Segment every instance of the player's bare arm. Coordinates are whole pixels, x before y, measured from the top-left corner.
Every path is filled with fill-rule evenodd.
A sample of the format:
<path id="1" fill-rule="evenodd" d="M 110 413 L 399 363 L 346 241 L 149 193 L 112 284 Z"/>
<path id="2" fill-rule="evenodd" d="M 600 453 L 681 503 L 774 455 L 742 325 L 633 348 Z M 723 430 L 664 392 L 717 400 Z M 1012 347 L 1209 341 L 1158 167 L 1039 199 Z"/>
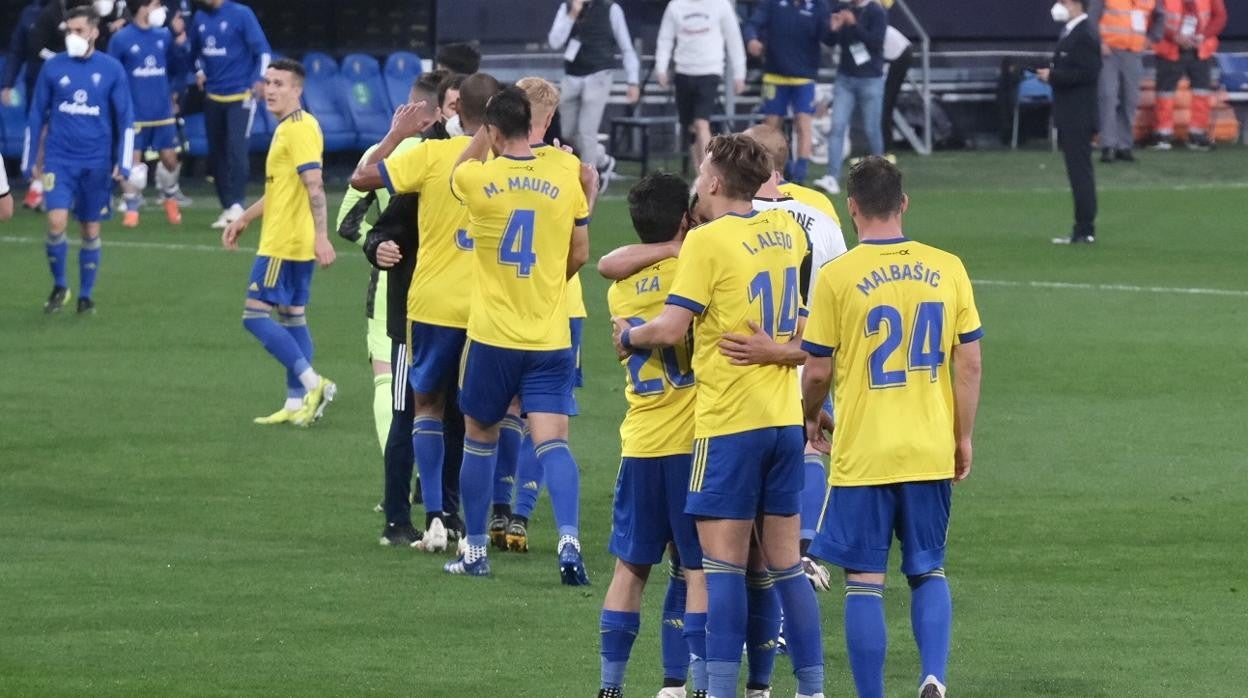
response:
<path id="1" fill-rule="evenodd" d="M 679 237 L 671 241 L 659 243 L 638 243 L 622 246 L 605 255 L 598 261 L 597 270 L 605 278 L 618 281 L 626 278 L 662 260 L 679 256 L 683 237 Z"/>
<path id="2" fill-rule="evenodd" d="M 964 480 L 970 475 L 973 455 L 972 440 L 975 421 L 979 402 L 982 372 L 982 357 L 980 341 L 955 345 L 952 350 L 953 362 L 955 410 L 955 482 Z"/>
<path id="3" fill-rule="evenodd" d="M 308 193 L 309 203 L 314 223 L 315 239 L 315 257 L 321 268 L 326 268 L 334 262 L 336 255 L 328 234 L 328 219 L 326 195 L 323 184 L 322 170 L 318 167 L 301 173 L 300 177 Z"/>
<path id="4" fill-rule="evenodd" d="M 753 320 L 747 321 L 752 334 L 742 335 L 733 333 L 725 334 L 719 344 L 720 352 L 729 358 L 734 365 L 770 365 L 799 366 L 805 364 L 809 356 L 801 347 L 802 337 L 805 325 L 805 319 L 800 317 L 797 332 L 788 342 L 777 342 Z"/>
<path id="5" fill-rule="evenodd" d="M 823 454 L 830 454 L 831 450 L 830 436 L 833 430 L 832 417 L 823 411 L 823 406 L 832 384 L 834 369 L 834 359 L 831 355 L 827 357 L 809 356 L 802 374 L 802 386 L 803 406 L 808 443 Z"/>
<path id="6" fill-rule="evenodd" d="M 641 326 L 630 328 L 626 320 L 619 318 L 612 318 L 613 326 L 613 338 L 618 355 L 622 358 L 626 357 L 635 349 L 648 349 L 675 345 L 684 340 L 694 316 L 692 311 L 680 306 L 665 305 L 663 310 L 657 317 Z"/>
<path id="7" fill-rule="evenodd" d="M 222 243 L 226 250 L 238 250 L 237 241 L 241 235 L 252 222 L 262 217 L 264 210 L 264 198 L 262 197 L 251 206 L 246 209 L 241 217 L 226 227 L 222 234 Z"/>
<path id="8" fill-rule="evenodd" d="M 390 129 L 372 153 L 360 161 L 350 180 L 350 186 L 361 191 L 374 191 L 385 187 L 380 171 L 379 164 L 391 155 L 398 146 L 405 140 L 419 135 L 437 121 L 438 111 L 436 104 L 431 111 L 424 100 L 415 103 L 402 105 L 395 112 Z"/>
<path id="9" fill-rule="evenodd" d="M 571 240 L 567 269 L 567 278 L 572 278 L 585 264 L 589 256 L 589 234 L 587 225 L 579 225 L 574 228 Z"/>
<path id="10" fill-rule="evenodd" d="M 592 216 L 600 190 L 599 182 L 600 176 L 597 168 L 591 165 L 582 163 L 580 170 L 580 181 L 588 202 L 588 210 Z"/>

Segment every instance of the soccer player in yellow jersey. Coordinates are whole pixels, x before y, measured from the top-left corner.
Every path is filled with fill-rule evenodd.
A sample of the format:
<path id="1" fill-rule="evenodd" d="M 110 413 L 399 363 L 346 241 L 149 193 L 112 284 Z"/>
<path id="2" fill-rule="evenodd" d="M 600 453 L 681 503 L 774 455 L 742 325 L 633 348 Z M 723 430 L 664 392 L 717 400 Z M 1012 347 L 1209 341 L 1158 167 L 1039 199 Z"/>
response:
<path id="1" fill-rule="evenodd" d="M 486 108 L 484 126 L 461 156 L 453 175 L 455 193 L 467 204 L 474 239 L 471 305 L 459 401 L 466 428 L 461 484 L 468 547 L 458 561 L 445 565 L 449 574 L 489 575 L 487 524 L 501 422 L 517 394 L 528 419 L 536 452 L 546 473 L 560 535 L 559 559 L 562 582 L 573 586 L 589 583 L 580 553 L 577 500 L 557 490 L 580 487 L 577 466 L 567 445 L 574 365 L 567 314 L 567 281 L 588 258 L 589 205 L 585 192 L 597 188 L 597 171 L 584 167 L 580 178 L 567 168 L 533 155 L 529 142 L 531 111 L 523 90 L 509 86 L 493 97 Z M 497 157 L 485 162 L 490 149 Z"/>
<path id="2" fill-rule="evenodd" d="M 544 478 L 540 460 L 536 456 L 531 438 L 526 438 L 527 430 L 519 414 L 518 404 L 514 403 L 502 423 L 498 451 L 498 462 L 495 475 L 494 505 L 489 527 L 491 540 L 498 549 L 524 552 L 528 550 L 527 522 L 535 507 Z M 524 77 L 515 85 L 523 91 L 530 104 L 531 116 L 529 139 L 534 156 L 567 168 L 578 178 L 582 164 L 577 157 L 564 149 L 543 143 L 544 134 L 548 131 L 560 98 L 559 90 L 551 83 L 539 77 Z M 579 388 L 583 383 L 580 359 L 580 351 L 584 320 L 587 315 L 579 273 L 569 278 L 567 295 L 572 348 L 576 363 L 573 388 Z M 556 489 L 560 494 L 579 498 L 579 489 Z M 598 191 L 587 194 L 591 216 Z M 512 498 L 519 484 L 515 512 L 511 510 Z M 577 407 L 573 396 L 573 417 Z M 555 508 L 563 510 L 563 506 L 556 503 Z M 568 522 L 577 527 L 580 522 Z"/>
<path id="3" fill-rule="evenodd" d="M 697 517 L 709 600 L 706 654 L 710 696 L 736 696 L 741 653 L 747 632 L 746 572 L 752 527 L 761 518 L 761 547 L 783 608 L 789 649 L 797 678 L 799 696 L 822 696 L 823 668 L 818 606 L 800 563 L 798 535 L 804 440 L 801 425 L 801 406 L 795 368 L 788 366 L 735 365 L 717 346 L 724 333 L 746 333 L 751 320 L 779 340 L 790 340 L 801 332 L 800 268 L 808 250 L 802 227 L 784 210 L 754 211 L 752 197 L 771 173 L 770 156 L 758 142 L 741 135 L 714 137 L 699 173 L 695 191 L 711 222 L 690 231 L 684 243 L 666 306 L 658 317 L 636 328 L 615 317 L 617 350 L 624 353 L 679 344 L 692 322 L 694 334 L 693 368 L 698 381 L 693 462 L 686 512 Z"/>
<path id="4" fill-rule="evenodd" d="M 639 631 L 642 595 L 653 565 L 659 563 L 669 542 L 675 543 L 680 563 L 673 559 L 660 632 L 664 687 L 659 697 L 683 696 L 692 655 L 700 662 L 705 653 L 705 583 L 701 580 L 702 558 L 693 518 L 684 512 L 689 479 L 694 432 L 695 381 L 690 365 L 690 342 L 630 355 L 625 362 L 628 409 L 620 428 L 621 462 L 616 483 L 609 550 L 618 558 L 604 602 L 600 623 L 602 666 L 600 697 L 621 690 L 632 645 Z M 689 185 L 680 177 L 665 173 L 651 173 L 629 191 L 629 210 L 635 231 L 644 243 L 662 243 L 681 237 L 686 227 Z M 623 318 L 631 325 L 639 325 L 661 313 L 678 263 L 673 255 L 613 284 L 607 293 L 611 316 Z M 705 690 L 705 667 L 694 666 L 694 691 Z M 701 643 L 694 641 L 700 627 Z"/>
<path id="5" fill-rule="evenodd" d="M 849 212 L 859 233 L 859 246 L 825 266 L 818 275 L 803 346 L 810 355 L 802 380 L 809 440 L 833 456 L 829 492 L 820 528 L 809 553 L 846 569 L 845 632 L 849 657 L 859 696 L 883 696 L 886 641 L 883 592 L 890 545 L 894 535 L 901 541 L 902 569 L 911 587 L 912 625 L 921 660 L 920 697 L 942 698 L 950 643 L 951 599 L 943 568 L 951 501 L 951 484 L 970 475 L 972 436 L 979 396 L 982 328 L 967 273 L 959 257 L 903 236 L 901 220 L 908 204 L 899 170 L 881 157 L 868 157 L 850 169 L 847 182 Z M 833 380 L 836 421 L 832 445 L 825 435 L 833 426 L 818 410 Z"/>
<path id="6" fill-rule="evenodd" d="M 385 187 L 392 194 L 417 192 L 421 195 L 418 216 L 420 240 L 415 269 L 408 293 L 408 319 L 410 323 L 410 369 L 408 375 L 413 401 L 413 449 L 423 489 L 427 529 L 418 547 L 429 552 L 446 550 L 448 539 L 442 489 L 435 484 L 442 482 L 444 447 L 443 420 L 447 398 L 453 393 L 460 368 L 469 317 L 469 295 L 467 289 L 475 285 L 472 264 L 473 238 L 469 235 L 468 208 L 451 192 L 451 173 L 456 160 L 472 140 L 467 136 L 425 141 L 402 153 L 392 154 L 402 140 L 419 134 L 433 123 L 421 102 L 398 109 L 391 129 L 374 153 L 364 159 L 351 178 L 352 186 L 365 192 Z M 458 115 L 469 134 L 479 129 L 487 100 L 499 89 L 497 80 L 481 72 L 463 80 Z"/>
<path id="7" fill-rule="evenodd" d="M 321 170 L 323 139 L 317 120 L 300 108 L 305 70 L 297 61 L 277 60 L 265 72 L 265 97 L 267 108 L 280 120 L 266 159 L 265 195 L 225 229 L 221 238 L 226 249 L 237 249 L 237 240 L 253 220 L 263 217 L 259 248 L 247 291 L 243 324 L 287 370 L 287 403 L 274 414 L 254 420 L 259 424 L 293 423 L 305 427 L 317 420 L 336 395 L 336 385 L 312 369 L 313 345 L 305 316 L 314 266 L 328 267 L 336 257 L 328 236 L 328 217 Z M 270 315 L 276 306 L 279 320 L 275 322 Z"/>

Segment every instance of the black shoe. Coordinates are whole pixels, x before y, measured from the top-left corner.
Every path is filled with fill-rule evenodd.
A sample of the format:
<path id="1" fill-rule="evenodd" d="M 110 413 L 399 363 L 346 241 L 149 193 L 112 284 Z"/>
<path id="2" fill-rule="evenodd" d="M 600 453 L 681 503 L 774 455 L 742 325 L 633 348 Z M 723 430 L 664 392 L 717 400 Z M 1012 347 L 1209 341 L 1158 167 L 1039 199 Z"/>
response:
<path id="1" fill-rule="evenodd" d="M 1115 153 L 1115 158 L 1120 161 L 1131 163 L 1135 163 L 1136 160 L 1131 149 L 1118 149 Z"/>
<path id="2" fill-rule="evenodd" d="M 388 523 L 383 530 L 380 540 L 380 545 L 395 547 L 413 547 L 422 537 L 421 533 L 414 528 L 410 523 L 404 524 L 398 524 Z"/>
<path id="3" fill-rule="evenodd" d="M 459 539 L 465 537 L 465 527 L 463 522 L 458 513 L 451 513 L 444 516 L 444 522 L 448 536 L 448 543 L 457 543 Z"/>
<path id="4" fill-rule="evenodd" d="M 1187 147 L 1189 150 L 1205 152 L 1213 149 L 1213 143 L 1205 133 L 1194 133 L 1189 136 L 1187 143 Z"/>
<path id="5" fill-rule="evenodd" d="M 1114 162 L 1115 158 L 1115 153 L 1113 149 L 1109 148 L 1102 148 L 1102 154 L 1100 160 L 1103 163 L 1109 164 Z"/>
<path id="6" fill-rule="evenodd" d="M 1150 150 L 1157 151 L 1169 151 L 1173 148 L 1170 136 L 1159 135 L 1154 138 L 1153 142 L 1149 147 Z"/>
<path id="7" fill-rule="evenodd" d="M 55 287 L 52 291 L 44 307 L 45 314 L 52 314 L 60 311 L 68 301 L 70 297 L 70 293 L 69 289 L 61 287 Z"/>
<path id="8" fill-rule="evenodd" d="M 95 314 L 95 305 L 91 298 L 83 297 L 78 299 L 77 304 L 77 312 L 79 315 L 86 314 Z"/>
<path id="9" fill-rule="evenodd" d="M 507 529 L 510 522 L 510 506 L 495 504 L 494 511 L 489 523 L 488 531 L 491 544 L 497 549 L 501 551 L 508 551 L 507 538 Z"/>

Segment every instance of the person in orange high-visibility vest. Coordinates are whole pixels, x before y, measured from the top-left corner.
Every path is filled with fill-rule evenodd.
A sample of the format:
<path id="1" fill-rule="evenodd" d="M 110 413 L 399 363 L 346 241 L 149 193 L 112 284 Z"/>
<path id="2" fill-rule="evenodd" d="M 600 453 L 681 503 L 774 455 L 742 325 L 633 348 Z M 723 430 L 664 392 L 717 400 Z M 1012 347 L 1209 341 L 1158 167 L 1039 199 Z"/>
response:
<path id="1" fill-rule="evenodd" d="M 1098 23 L 1103 60 L 1099 86 L 1100 141 L 1103 163 L 1111 163 L 1115 160 L 1133 162 L 1133 123 L 1139 99 L 1140 83 L 1143 72 L 1143 52 L 1147 45 L 1149 25 L 1157 0 L 1094 0 L 1089 6 L 1089 16 Z"/>
<path id="2" fill-rule="evenodd" d="M 1188 147 L 1194 150 L 1208 150 L 1212 145 L 1208 135 L 1212 102 L 1212 58 L 1218 47 L 1218 35 L 1227 25 L 1227 13 L 1224 0 L 1161 0 L 1165 23 L 1161 39 L 1153 45 L 1157 60 L 1156 75 L 1156 133 L 1154 150 L 1170 150 L 1173 138 L 1175 94 L 1179 80 L 1185 75 L 1189 78 L 1192 94 Z"/>

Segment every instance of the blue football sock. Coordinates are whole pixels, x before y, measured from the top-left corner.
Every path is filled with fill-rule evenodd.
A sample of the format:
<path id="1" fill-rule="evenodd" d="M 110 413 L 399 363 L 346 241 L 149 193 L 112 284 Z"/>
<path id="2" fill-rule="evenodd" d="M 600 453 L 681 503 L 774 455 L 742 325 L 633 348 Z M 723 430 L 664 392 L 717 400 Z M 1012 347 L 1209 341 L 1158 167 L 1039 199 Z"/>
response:
<path id="1" fill-rule="evenodd" d="M 54 286 L 58 288 L 68 288 L 68 284 L 66 271 L 68 251 L 68 243 L 65 233 L 56 233 L 48 232 L 45 245 L 51 273 L 54 279 Z"/>
<path id="2" fill-rule="evenodd" d="M 94 238 L 84 239 L 79 254 L 80 278 L 80 298 L 92 298 L 101 259 L 102 245 L 102 240 L 98 236 Z"/>
<path id="3" fill-rule="evenodd" d="M 800 502 L 801 507 L 800 518 L 800 540 L 809 541 L 814 539 L 826 496 L 827 488 L 827 481 L 825 468 L 821 457 L 817 454 L 806 454 L 804 460 L 804 486 L 801 493 Z"/>
<path id="4" fill-rule="evenodd" d="M 797 693 L 804 695 L 823 693 L 824 677 L 823 653 L 819 607 L 813 588 L 804 574 L 801 563 L 787 570 L 773 571 L 772 576 L 784 617 L 787 648 L 797 681 Z"/>
<path id="5" fill-rule="evenodd" d="M 687 593 L 687 584 L 679 568 L 670 569 L 669 581 L 663 603 L 661 637 L 661 656 L 665 679 L 677 680 L 683 683 L 687 678 L 689 667 L 689 651 L 684 635 L 684 622 Z"/>
<path id="6" fill-rule="evenodd" d="M 601 648 L 601 688 L 618 688 L 623 686 L 625 672 L 633 644 L 639 631 L 640 623 L 640 613 L 617 611 L 604 609 L 601 613 L 600 622 Z"/>
<path id="7" fill-rule="evenodd" d="M 689 679 L 694 691 L 707 691 L 708 681 L 706 662 L 707 645 L 706 634 L 707 612 L 686 613 L 684 617 L 684 630 L 683 635 L 687 645 L 689 654 Z"/>
<path id="8" fill-rule="evenodd" d="M 943 569 L 938 569 L 925 574 L 908 578 L 911 589 L 911 614 L 912 628 L 921 659 L 921 679 L 931 674 L 944 685 L 950 646 L 952 615 L 952 603 L 950 590 Z"/>
<path id="9" fill-rule="evenodd" d="M 463 459 L 460 475 L 460 492 L 464 513 L 464 522 L 468 545 L 484 547 L 488 541 L 487 529 L 494 470 L 497 458 L 497 444 L 476 441 L 466 437 L 464 443 Z"/>
<path id="10" fill-rule="evenodd" d="M 302 313 L 294 314 L 278 312 L 278 322 L 291 336 L 299 346 L 306 360 L 311 364 L 313 360 L 314 347 L 309 329 L 306 322 L 306 315 Z M 302 398 L 307 392 L 297 374 L 288 368 L 287 375 L 288 398 Z"/>
<path id="11" fill-rule="evenodd" d="M 547 487 L 549 491 L 556 525 L 560 536 L 570 536 L 579 538 L 579 469 L 570 451 L 566 440 L 552 439 L 536 445 L 535 451 L 546 475 Z"/>
<path id="12" fill-rule="evenodd" d="M 858 695 L 863 698 L 882 698 L 884 694 L 884 668 L 887 649 L 887 636 L 883 598 L 884 585 L 847 581 L 845 589 L 844 628 L 848 655 Z"/>
<path id="13" fill-rule="evenodd" d="M 544 478 L 544 473 L 541 462 L 536 455 L 531 437 L 526 431 L 518 453 L 516 478 L 518 483 L 514 513 L 518 516 L 530 518 L 535 508 L 540 493 Z"/>
<path id="14" fill-rule="evenodd" d="M 706 639 L 706 652 L 709 695 L 725 697 L 736 696 L 742 650 L 746 637 L 748 606 L 744 567 L 704 557 L 704 568 L 707 580 L 708 608 Z"/>
<path id="15" fill-rule="evenodd" d="M 746 576 L 748 614 L 746 643 L 748 664 L 748 687 L 759 688 L 770 687 L 778 646 L 781 618 L 780 600 L 770 576 L 765 572 L 749 571 Z"/>
<path id="16" fill-rule="evenodd" d="M 284 366 L 291 375 L 299 376 L 311 368 L 296 342 L 285 329 L 272 319 L 265 310 L 244 309 L 243 318 L 243 326 L 260 341 L 266 350 Z"/>
<path id="17" fill-rule="evenodd" d="M 493 504 L 511 506 L 516 482 L 517 461 L 524 434 L 524 422 L 517 416 L 510 414 L 504 417 L 500 425 L 500 435 L 498 445 L 498 458 L 493 495 Z"/>
<path id="18" fill-rule="evenodd" d="M 794 182 L 800 183 L 806 181 L 809 163 L 809 159 L 805 158 L 798 158 L 791 163 L 790 172 L 791 176 L 788 178 Z"/>
<path id="19" fill-rule="evenodd" d="M 433 514 L 440 514 L 444 511 L 443 488 L 437 484 L 443 482 L 443 464 L 445 452 L 442 420 L 426 416 L 413 419 L 412 436 L 413 451 L 420 479 L 426 485 L 421 489 L 426 512 Z"/>
<path id="20" fill-rule="evenodd" d="M 122 198 L 124 199 L 125 210 L 128 212 L 138 212 L 140 209 L 141 197 L 138 195 L 126 195 Z"/>

